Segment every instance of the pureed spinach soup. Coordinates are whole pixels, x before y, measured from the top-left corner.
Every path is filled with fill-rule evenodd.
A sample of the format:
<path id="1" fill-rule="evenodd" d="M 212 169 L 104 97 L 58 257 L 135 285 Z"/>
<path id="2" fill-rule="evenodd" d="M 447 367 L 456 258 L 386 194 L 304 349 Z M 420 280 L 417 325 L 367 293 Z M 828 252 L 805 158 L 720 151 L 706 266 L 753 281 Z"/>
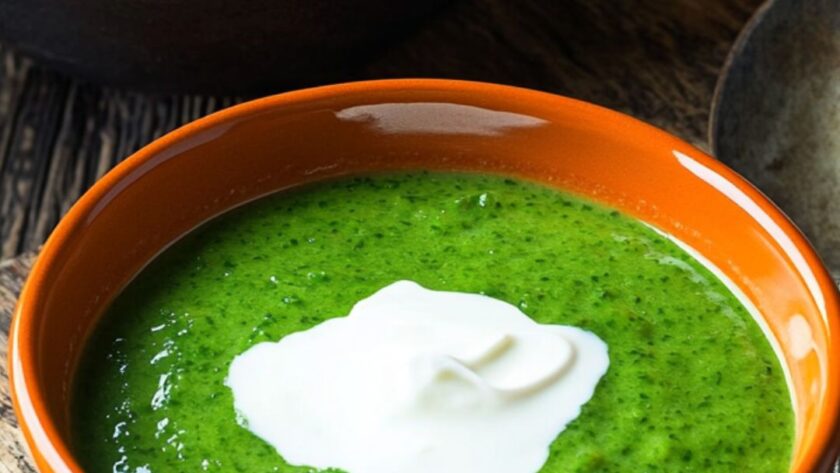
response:
<path id="1" fill-rule="evenodd" d="M 87 472 L 262 471 L 308 472 L 310 467 L 289 465 L 273 447 L 249 431 L 237 414 L 226 378 L 233 359 L 261 342 L 274 342 L 333 318 L 346 316 L 355 304 L 396 281 L 411 280 L 431 290 L 482 294 L 512 304 L 537 323 L 575 326 L 600 337 L 609 348 L 609 367 L 577 417 L 553 441 L 540 472 L 733 471 L 785 472 L 788 468 L 794 433 L 792 408 L 782 368 L 765 336 L 745 308 L 716 277 L 676 245 L 639 222 L 607 208 L 535 184 L 485 175 L 414 173 L 350 179 L 271 196 L 227 214 L 198 229 L 161 255 L 115 300 L 91 340 L 80 367 L 72 411 L 76 451 Z"/>

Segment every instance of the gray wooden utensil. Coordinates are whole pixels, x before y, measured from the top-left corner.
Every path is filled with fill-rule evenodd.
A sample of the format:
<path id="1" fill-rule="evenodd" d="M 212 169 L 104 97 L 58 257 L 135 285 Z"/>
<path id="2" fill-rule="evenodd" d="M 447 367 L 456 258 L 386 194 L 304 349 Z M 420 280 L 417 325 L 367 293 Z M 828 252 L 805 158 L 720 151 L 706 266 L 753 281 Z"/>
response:
<path id="1" fill-rule="evenodd" d="M 749 179 L 774 200 L 802 229 L 820 253 L 836 279 L 840 280 L 840 0 L 769 0 L 759 10 L 741 33 L 728 58 L 717 87 L 710 119 L 710 138 L 714 154 Z"/>

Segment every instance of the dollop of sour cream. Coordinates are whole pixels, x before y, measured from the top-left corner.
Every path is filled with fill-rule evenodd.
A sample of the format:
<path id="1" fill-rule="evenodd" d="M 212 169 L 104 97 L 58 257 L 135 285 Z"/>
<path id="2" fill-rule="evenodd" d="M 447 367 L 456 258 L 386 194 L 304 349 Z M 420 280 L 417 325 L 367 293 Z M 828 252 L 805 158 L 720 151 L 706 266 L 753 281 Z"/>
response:
<path id="1" fill-rule="evenodd" d="M 288 463 L 322 469 L 337 468 L 352 473 L 445 473 L 449 472 L 536 473 L 548 458 L 550 444 L 580 412 L 582 406 L 589 401 L 609 364 L 607 345 L 595 335 L 576 327 L 538 324 L 512 305 L 484 295 L 428 290 L 411 281 L 397 281 L 356 304 L 348 316 L 328 320 L 310 329 L 287 336 L 275 343 L 259 343 L 233 359 L 226 382 L 233 392 L 235 408 L 245 427 L 273 446 Z"/>

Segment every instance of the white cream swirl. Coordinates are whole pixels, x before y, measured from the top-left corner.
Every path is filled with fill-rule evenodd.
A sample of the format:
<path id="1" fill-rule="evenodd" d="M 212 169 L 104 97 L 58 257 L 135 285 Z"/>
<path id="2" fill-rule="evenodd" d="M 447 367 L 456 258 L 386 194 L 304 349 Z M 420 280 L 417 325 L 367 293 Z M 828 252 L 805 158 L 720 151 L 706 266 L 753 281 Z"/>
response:
<path id="1" fill-rule="evenodd" d="M 270 444 L 291 464 L 323 468 L 338 468 L 351 473 L 439 473 L 473 471 L 492 473 L 534 473 L 547 461 L 549 444 L 577 417 L 609 366 L 607 347 L 596 335 L 575 327 L 537 324 L 511 304 L 482 295 L 428 290 L 408 280 L 394 283 L 356 304 L 347 317 L 332 319 L 308 330 L 292 334 L 275 343 L 260 343 L 233 360 L 227 381 L 234 394 L 234 405 L 247 428 Z"/>

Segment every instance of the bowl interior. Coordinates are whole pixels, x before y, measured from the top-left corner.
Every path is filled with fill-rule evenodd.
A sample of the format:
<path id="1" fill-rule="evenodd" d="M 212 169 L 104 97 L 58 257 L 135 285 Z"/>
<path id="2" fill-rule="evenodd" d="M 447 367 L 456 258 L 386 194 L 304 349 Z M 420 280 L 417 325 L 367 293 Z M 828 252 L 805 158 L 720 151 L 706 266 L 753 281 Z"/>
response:
<path id="1" fill-rule="evenodd" d="M 837 292 L 809 245 L 779 211 L 734 173 L 683 142 L 633 119 L 584 103 L 527 90 L 463 82 L 407 80 L 351 84 L 290 93 L 242 105 L 182 128 L 145 148 L 109 174 L 79 201 L 49 240 L 23 293 L 12 335 L 12 375 L 17 408 L 37 460 L 44 471 L 78 470 L 68 449 L 68 401 L 73 373 L 82 345 L 106 305 L 148 261 L 188 230 L 228 209 L 277 190 L 343 175 L 401 169 L 462 170 L 508 174 L 556 186 L 624 210 L 690 245 L 719 270 L 757 307 L 779 346 L 788 371 L 798 419 L 793 471 L 804 472 L 828 465 L 826 451 L 837 413 L 838 381 L 837 339 Z"/>

